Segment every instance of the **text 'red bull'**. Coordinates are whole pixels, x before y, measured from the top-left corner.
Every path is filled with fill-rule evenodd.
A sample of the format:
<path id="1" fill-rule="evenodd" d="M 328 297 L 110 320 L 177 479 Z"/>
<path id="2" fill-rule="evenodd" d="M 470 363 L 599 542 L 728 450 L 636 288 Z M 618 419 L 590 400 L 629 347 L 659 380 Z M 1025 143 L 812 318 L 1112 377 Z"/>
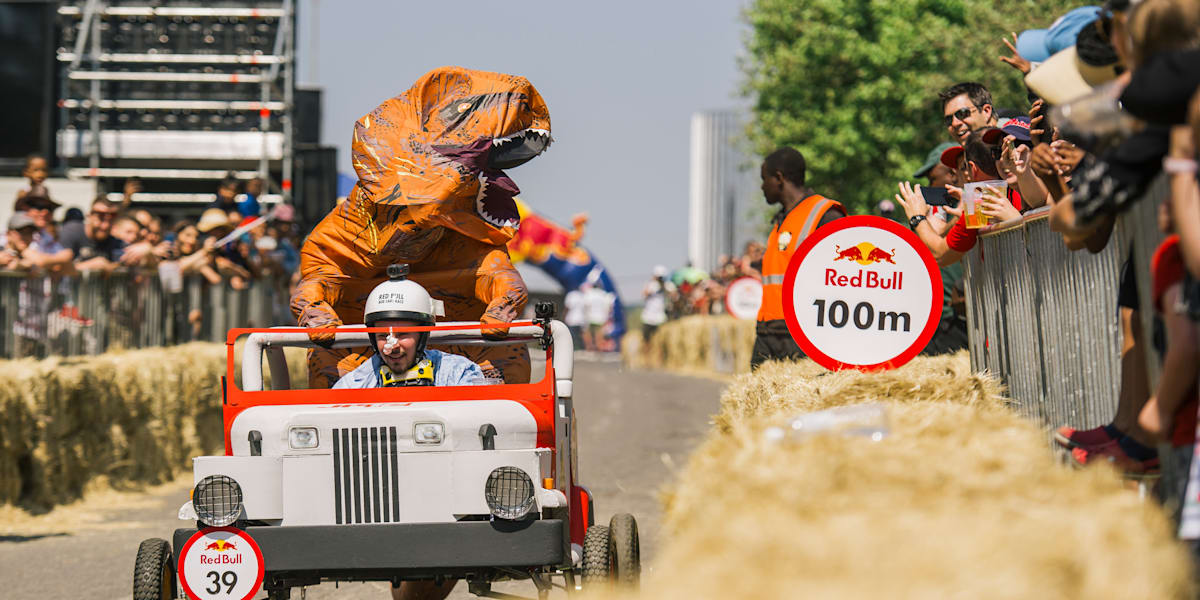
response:
<path id="1" fill-rule="evenodd" d="M 220 554 L 212 556 L 201 554 L 199 560 L 200 564 L 205 565 L 236 565 L 243 563 L 243 556 L 240 554 Z"/>
<path id="2" fill-rule="evenodd" d="M 829 268 L 825 272 L 825 285 L 872 289 L 883 289 L 898 290 L 902 289 L 903 272 L 895 272 L 889 277 L 881 277 L 878 272 L 858 270 L 857 274 L 851 276 L 839 274 L 837 270 Z"/>

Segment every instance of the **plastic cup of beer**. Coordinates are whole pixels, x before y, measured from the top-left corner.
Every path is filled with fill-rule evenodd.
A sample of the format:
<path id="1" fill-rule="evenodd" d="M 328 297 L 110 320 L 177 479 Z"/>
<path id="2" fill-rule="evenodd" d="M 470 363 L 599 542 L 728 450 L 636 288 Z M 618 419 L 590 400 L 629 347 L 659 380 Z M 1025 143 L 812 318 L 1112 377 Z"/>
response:
<path id="1" fill-rule="evenodd" d="M 981 209 L 985 199 L 990 197 L 1007 198 L 1007 182 L 1003 180 L 988 180 L 964 184 L 962 196 L 964 211 L 965 226 L 970 229 L 976 229 L 988 226 L 990 219 Z"/>

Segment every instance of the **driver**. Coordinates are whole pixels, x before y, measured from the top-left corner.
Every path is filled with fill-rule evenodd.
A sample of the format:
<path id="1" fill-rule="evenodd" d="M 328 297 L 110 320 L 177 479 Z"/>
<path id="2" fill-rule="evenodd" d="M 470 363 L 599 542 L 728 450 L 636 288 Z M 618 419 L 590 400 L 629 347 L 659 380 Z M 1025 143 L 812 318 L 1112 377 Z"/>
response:
<path id="1" fill-rule="evenodd" d="M 431 332 L 369 333 L 375 352 L 372 357 L 339 379 L 333 389 L 354 389 L 384 387 L 477 385 L 484 381 L 483 372 L 477 364 L 465 357 L 425 348 Z M 368 296 L 364 312 L 364 322 L 367 327 L 398 328 L 435 325 L 435 314 L 440 314 L 441 302 L 433 299 L 421 285 L 407 279 L 407 265 L 390 265 L 387 270 L 389 279 L 375 287 Z"/>

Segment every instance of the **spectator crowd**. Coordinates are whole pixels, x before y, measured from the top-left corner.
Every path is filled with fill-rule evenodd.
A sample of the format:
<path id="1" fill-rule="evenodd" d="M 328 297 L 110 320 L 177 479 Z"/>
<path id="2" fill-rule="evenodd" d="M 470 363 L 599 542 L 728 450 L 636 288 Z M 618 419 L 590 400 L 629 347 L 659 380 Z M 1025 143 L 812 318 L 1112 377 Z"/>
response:
<path id="1" fill-rule="evenodd" d="M 243 290 L 259 279 L 289 288 L 299 264 L 300 231 L 293 222 L 293 207 L 282 204 L 267 212 L 261 202 L 262 182 L 256 178 L 246 182 L 243 190 L 240 181 L 230 176 L 219 182 L 215 200 L 192 218 L 167 219 L 135 203 L 134 196 L 142 190 L 137 178 L 126 181 L 122 200 L 114 201 L 102 193 L 93 200 L 86 214 L 76 207 L 62 211 L 45 183 L 49 171 L 45 157 L 31 154 L 26 160 L 24 171 L 28 186 L 18 191 L 0 252 L 0 270 L 9 272 L 2 289 L 17 292 L 16 315 L 10 315 L 17 347 L 8 349 L 15 356 L 46 355 L 47 323 L 67 323 L 77 328 L 92 325 L 92 316 L 77 304 L 78 275 L 126 276 L 130 285 L 143 285 L 156 274 L 163 287 L 178 293 L 183 277 L 196 277 L 211 285 L 226 285 L 235 290 Z M 186 317 L 196 333 L 204 314 L 197 307 Z M 53 216 L 61 211 L 61 220 Z"/>
<path id="2" fill-rule="evenodd" d="M 1115 219 L 1141 201 L 1157 201 L 1158 196 L 1148 193 L 1153 182 L 1166 178 L 1170 192 L 1157 208 L 1159 227 L 1167 236 L 1147 266 L 1126 258 L 1117 295 L 1122 342 L 1121 390 L 1114 421 L 1101 427 L 1080 430 L 1066 423 L 1054 436 L 1077 464 L 1112 463 L 1132 477 L 1156 476 L 1161 470 L 1159 448 L 1174 448 L 1186 466 L 1196 443 L 1200 337 L 1200 188 L 1197 184 L 1197 149 L 1200 145 L 1200 0 L 1109 0 L 1102 5 L 1078 7 L 1064 14 L 1053 14 L 998 42 L 995 78 L 1020 77 L 1029 91 L 1026 105 L 999 106 L 985 82 L 965 81 L 947 87 L 928 100 L 940 113 L 926 115 L 930 128 L 940 127 L 946 140 L 932 147 L 911 181 L 898 182 L 895 196 L 874 206 L 877 213 L 906 223 L 943 267 L 946 307 L 931 349 L 936 353 L 966 347 L 966 331 L 961 312 L 961 260 L 975 248 L 980 230 L 987 225 L 1021 221 L 1029 211 L 1047 214 L 1050 226 L 1069 250 L 1099 252 L 1112 242 Z M 671 273 L 659 266 L 644 291 L 643 322 L 647 336 L 665 320 L 682 315 L 720 313 L 725 285 L 737 277 L 759 275 L 762 246 L 748 245 L 742 258 L 723 258 L 716 274 L 685 267 Z M 1160 363 L 1162 376 L 1151 390 L 1145 368 L 1147 352 Z M 1138 279 L 1150 283 L 1152 306 L 1139 306 Z M 1155 332 L 1141 332 L 1139 314 L 1152 311 Z M 1183 488 L 1167 493 L 1175 506 L 1182 506 Z M 801 166 L 793 183 L 807 195 Z M 1191 534 L 1200 537 L 1200 519 Z M 764 162 L 764 191 L 769 170 Z"/>

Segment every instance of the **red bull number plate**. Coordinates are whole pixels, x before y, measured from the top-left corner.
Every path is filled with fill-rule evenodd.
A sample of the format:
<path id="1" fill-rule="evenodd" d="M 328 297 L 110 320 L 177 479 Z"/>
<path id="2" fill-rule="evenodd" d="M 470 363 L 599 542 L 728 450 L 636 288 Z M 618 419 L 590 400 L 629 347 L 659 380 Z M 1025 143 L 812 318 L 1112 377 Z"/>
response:
<path id="1" fill-rule="evenodd" d="M 883 217 L 851 216 L 833 221 L 806 238 L 789 262 L 783 284 L 783 306 L 789 331 L 805 354 L 821 365 L 833 370 L 847 369 L 874 370 L 894 368 L 905 363 L 922 351 L 937 329 L 943 302 L 941 275 L 935 260 L 917 236 L 902 225 Z"/>
<path id="2" fill-rule="evenodd" d="M 177 563 L 181 586 L 187 597 L 193 600 L 208 600 L 220 598 L 226 600 L 249 600 L 260 590 L 264 576 L 264 564 L 261 551 L 255 542 L 243 531 L 229 527 L 203 529 L 191 537 L 181 550 Z"/>

